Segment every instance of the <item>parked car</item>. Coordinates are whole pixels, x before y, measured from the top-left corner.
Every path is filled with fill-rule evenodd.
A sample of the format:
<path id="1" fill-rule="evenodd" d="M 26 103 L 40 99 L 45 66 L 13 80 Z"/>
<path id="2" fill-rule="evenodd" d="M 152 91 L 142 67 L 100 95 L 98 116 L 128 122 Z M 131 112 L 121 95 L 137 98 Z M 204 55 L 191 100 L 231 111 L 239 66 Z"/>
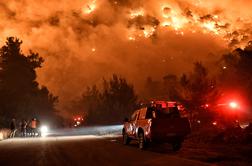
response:
<path id="1" fill-rule="evenodd" d="M 191 129 L 189 121 L 187 118 L 183 118 L 181 117 L 176 103 L 174 102 L 159 101 L 151 106 L 140 109 L 135 111 L 132 115 L 130 119 L 125 119 L 124 126 L 122 132 L 123 138 L 123 142 L 125 145 L 129 144 L 131 140 L 138 140 L 139 148 L 141 149 L 145 148 L 147 144 L 152 142 L 161 143 L 171 143 L 174 151 L 176 151 L 180 149 L 183 142 L 186 136 L 190 133 Z"/>

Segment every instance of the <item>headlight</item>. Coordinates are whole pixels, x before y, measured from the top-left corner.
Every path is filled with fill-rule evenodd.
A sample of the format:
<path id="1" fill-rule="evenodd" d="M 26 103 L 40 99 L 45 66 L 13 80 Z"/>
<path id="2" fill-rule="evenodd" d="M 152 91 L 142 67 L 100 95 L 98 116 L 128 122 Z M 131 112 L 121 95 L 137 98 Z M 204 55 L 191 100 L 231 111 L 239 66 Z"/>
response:
<path id="1" fill-rule="evenodd" d="M 41 126 L 40 130 L 41 132 L 41 136 L 46 136 L 48 132 L 48 127 L 46 126 Z"/>

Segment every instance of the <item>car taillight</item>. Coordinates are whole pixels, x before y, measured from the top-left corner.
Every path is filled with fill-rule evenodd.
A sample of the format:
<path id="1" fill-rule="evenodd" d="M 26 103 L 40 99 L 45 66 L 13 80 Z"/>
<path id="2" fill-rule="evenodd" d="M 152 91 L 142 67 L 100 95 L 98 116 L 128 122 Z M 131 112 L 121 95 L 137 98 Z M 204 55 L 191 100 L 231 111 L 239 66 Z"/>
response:
<path id="1" fill-rule="evenodd" d="M 232 109 L 237 109 L 238 108 L 238 104 L 235 102 L 230 102 L 229 105 Z"/>

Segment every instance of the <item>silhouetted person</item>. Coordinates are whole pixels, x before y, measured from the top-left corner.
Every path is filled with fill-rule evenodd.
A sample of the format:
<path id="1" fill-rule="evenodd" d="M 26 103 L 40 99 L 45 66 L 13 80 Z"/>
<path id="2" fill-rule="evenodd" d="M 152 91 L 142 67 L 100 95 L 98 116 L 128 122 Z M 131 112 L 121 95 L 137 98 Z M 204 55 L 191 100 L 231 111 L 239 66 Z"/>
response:
<path id="1" fill-rule="evenodd" d="M 27 124 L 26 120 L 23 120 L 21 123 L 21 131 L 22 137 L 26 137 Z"/>
<path id="2" fill-rule="evenodd" d="M 40 127 L 40 120 L 37 119 L 36 122 L 36 131 L 38 134 L 38 136 L 41 136 Z"/>
<path id="3" fill-rule="evenodd" d="M 37 121 L 36 118 L 33 118 L 31 122 L 31 132 L 34 137 L 36 134 L 37 125 Z"/>
<path id="4" fill-rule="evenodd" d="M 16 127 L 16 120 L 13 118 L 11 122 L 10 127 L 11 131 L 10 138 L 14 138 L 15 137 Z"/>

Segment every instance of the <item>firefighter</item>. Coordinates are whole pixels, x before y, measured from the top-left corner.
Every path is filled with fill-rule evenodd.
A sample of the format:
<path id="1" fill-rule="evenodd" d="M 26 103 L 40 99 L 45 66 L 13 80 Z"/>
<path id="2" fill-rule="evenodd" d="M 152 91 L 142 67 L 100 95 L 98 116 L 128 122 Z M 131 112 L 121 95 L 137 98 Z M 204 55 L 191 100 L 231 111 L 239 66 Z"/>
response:
<path id="1" fill-rule="evenodd" d="M 26 137 L 27 128 L 27 124 L 26 120 L 22 120 L 21 125 L 21 131 L 22 137 Z"/>
<path id="2" fill-rule="evenodd" d="M 36 118 L 33 118 L 31 122 L 31 130 L 32 136 L 35 136 L 36 134 L 37 125 L 37 121 Z"/>
<path id="3" fill-rule="evenodd" d="M 38 136 L 41 136 L 40 126 L 41 128 L 40 120 L 37 119 L 36 122 L 36 131 L 38 134 Z"/>
<path id="4" fill-rule="evenodd" d="M 16 121 L 14 117 L 11 122 L 10 127 L 11 131 L 10 138 L 14 138 L 15 137 L 16 129 Z"/>

